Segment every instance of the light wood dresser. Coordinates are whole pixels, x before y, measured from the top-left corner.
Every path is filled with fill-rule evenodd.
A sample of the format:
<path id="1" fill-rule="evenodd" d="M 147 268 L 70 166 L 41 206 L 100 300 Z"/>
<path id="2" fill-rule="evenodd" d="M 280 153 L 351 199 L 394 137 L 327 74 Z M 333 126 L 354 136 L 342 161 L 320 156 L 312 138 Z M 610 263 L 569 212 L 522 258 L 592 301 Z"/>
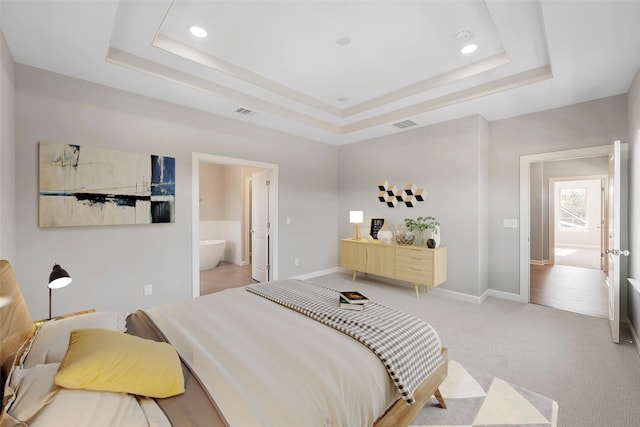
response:
<path id="1" fill-rule="evenodd" d="M 447 280 L 447 254 L 446 247 L 441 247 L 430 249 L 425 246 L 399 245 L 395 243 L 385 244 L 378 241 L 346 239 L 341 239 L 340 244 L 340 267 L 353 270 L 353 278 L 354 282 L 358 272 L 366 273 L 406 281 L 414 284 L 417 298 L 419 285 L 424 285 L 427 292 L 430 286 L 435 287 Z"/>

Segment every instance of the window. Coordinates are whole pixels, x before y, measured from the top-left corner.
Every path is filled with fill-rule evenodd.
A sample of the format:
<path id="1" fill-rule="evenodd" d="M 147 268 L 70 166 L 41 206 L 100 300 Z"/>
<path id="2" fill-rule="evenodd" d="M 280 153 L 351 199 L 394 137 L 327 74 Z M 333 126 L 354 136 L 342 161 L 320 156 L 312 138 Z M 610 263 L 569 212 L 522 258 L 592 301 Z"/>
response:
<path id="1" fill-rule="evenodd" d="M 559 210 L 558 227 L 566 231 L 582 231 L 588 229 L 587 212 L 587 187 L 581 187 L 579 188 L 559 188 Z"/>

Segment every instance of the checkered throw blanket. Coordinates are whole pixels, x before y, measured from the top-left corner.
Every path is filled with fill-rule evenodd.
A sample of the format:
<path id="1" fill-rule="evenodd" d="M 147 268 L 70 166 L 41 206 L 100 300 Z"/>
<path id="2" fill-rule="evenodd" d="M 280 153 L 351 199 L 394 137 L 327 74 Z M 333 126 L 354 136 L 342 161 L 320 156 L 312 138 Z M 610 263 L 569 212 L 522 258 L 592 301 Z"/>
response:
<path id="1" fill-rule="evenodd" d="M 338 291 L 305 281 L 290 279 L 247 286 L 247 290 L 282 305 L 306 315 L 311 318 L 336 329 L 354 338 L 366 346 L 379 357 L 404 400 L 408 403 L 414 403 L 413 393 L 423 380 L 444 362 L 441 352 L 439 339 L 435 330 L 427 323 L 410 315 L 374 302 L 369 303 L 362 311 L 347 310 L 339 308 L 339 295 Z"/>

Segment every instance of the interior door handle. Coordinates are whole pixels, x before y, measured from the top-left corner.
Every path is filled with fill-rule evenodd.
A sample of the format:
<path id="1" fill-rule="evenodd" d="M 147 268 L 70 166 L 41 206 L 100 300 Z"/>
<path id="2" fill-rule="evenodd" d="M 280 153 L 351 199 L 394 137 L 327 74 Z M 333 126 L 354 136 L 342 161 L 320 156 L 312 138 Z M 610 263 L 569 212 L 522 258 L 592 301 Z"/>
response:
<path id="1" fill-rule="evenodd" d="M 619 255 L 628 256 L 630 255 L 630 252 L 627 250 L 611 249 L 605 249 L 605 254 Z"/>

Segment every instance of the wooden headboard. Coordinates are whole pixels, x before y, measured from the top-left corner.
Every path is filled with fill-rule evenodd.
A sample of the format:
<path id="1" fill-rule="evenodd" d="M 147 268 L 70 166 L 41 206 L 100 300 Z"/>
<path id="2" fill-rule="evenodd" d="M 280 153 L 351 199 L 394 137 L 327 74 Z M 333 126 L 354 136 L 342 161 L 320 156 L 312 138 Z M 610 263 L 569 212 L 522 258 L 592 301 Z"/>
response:
<path id="1" fill-rule="evenodd" d="M 34 333 L 34 323 L 26 304 L 19 286 L 9 262 L 5 260 L 0 260 L 0 364 L 4 363 L 8 356 L 15 352 L 26 339 Z"/>

